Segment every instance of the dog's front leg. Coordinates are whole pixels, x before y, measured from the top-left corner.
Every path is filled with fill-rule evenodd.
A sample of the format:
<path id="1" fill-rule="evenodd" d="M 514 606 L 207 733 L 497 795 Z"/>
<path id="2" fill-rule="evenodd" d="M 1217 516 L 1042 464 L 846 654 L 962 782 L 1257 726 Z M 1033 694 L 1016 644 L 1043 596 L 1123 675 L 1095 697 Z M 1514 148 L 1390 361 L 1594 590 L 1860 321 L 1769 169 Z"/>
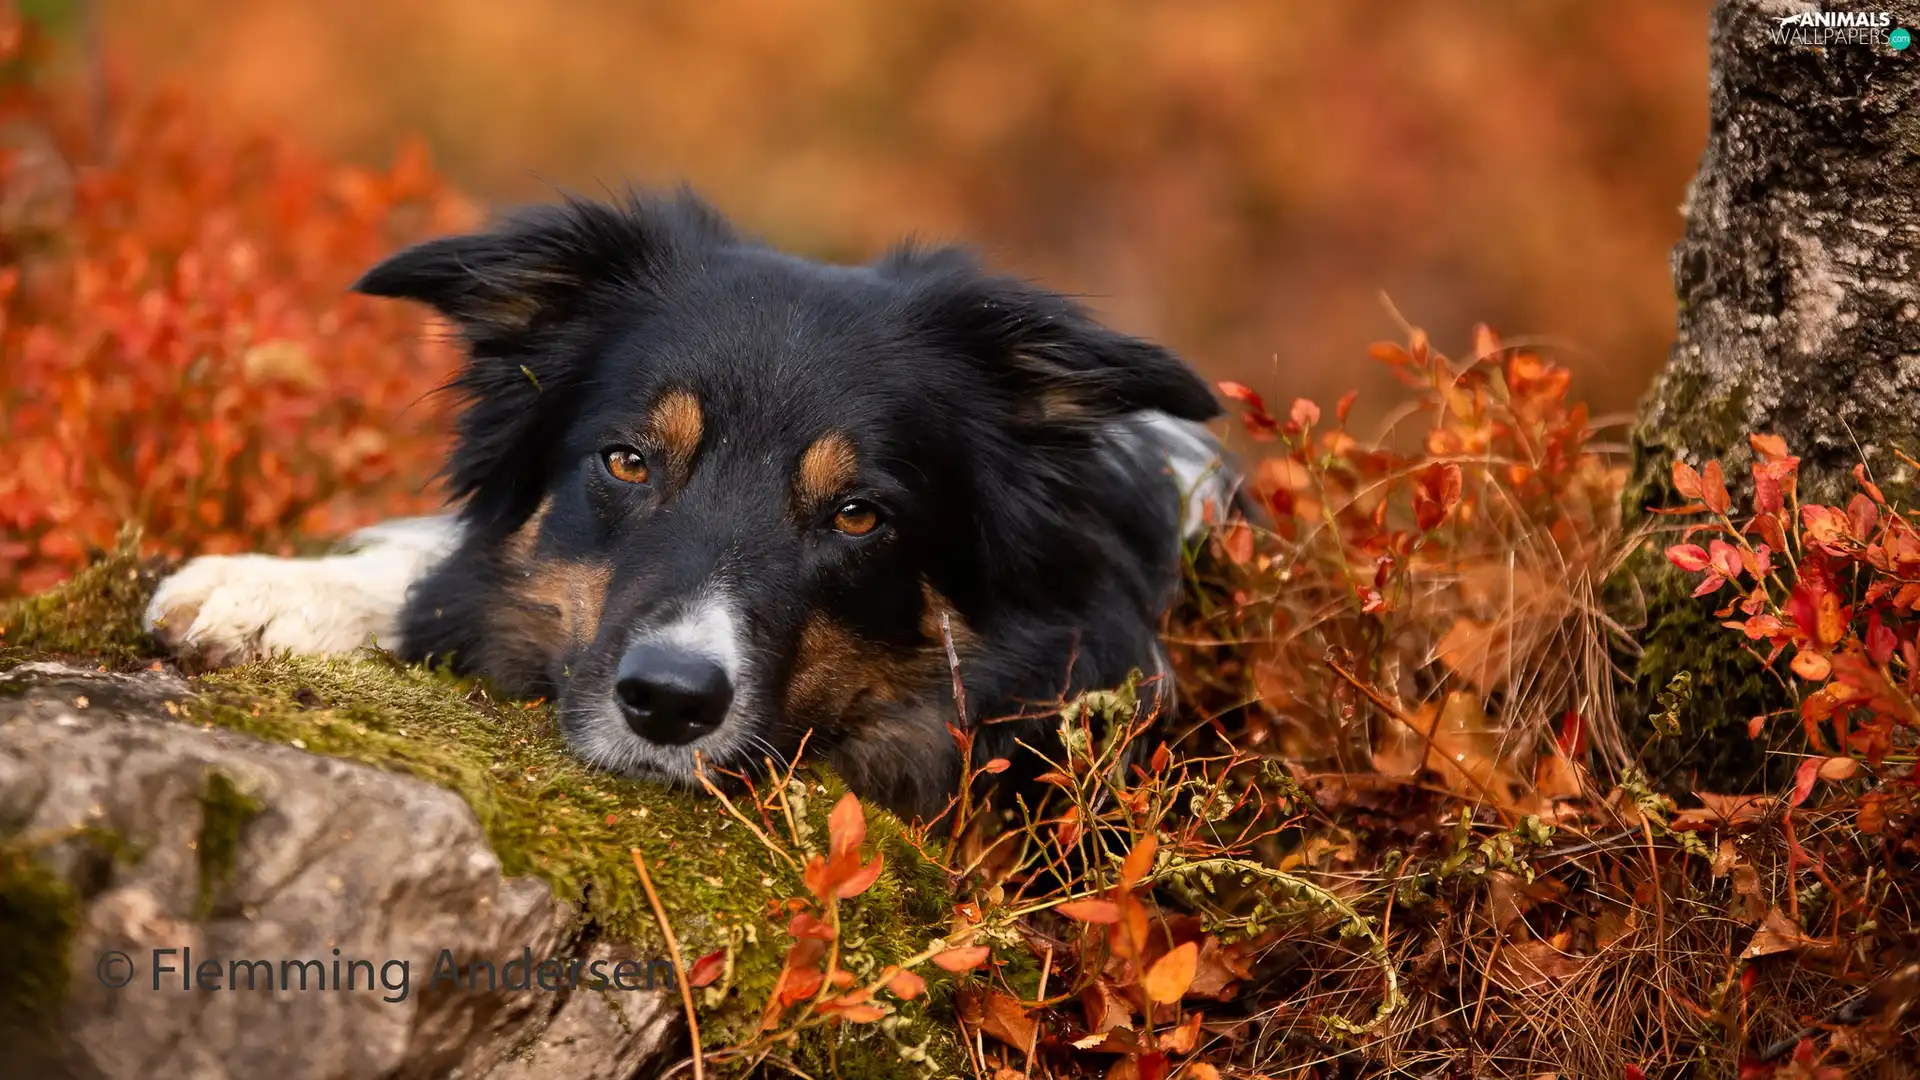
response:
<path id="1" fill-rule="evenodd" d="M 283 650 L 304 654 L 343 654 L 371 645 L 398 650 L 399 617 L 411 587 L 457 547 L 464 531 L 455 515 L 390 520 L 352 535 L 339 552 L 316 558 L 286 558 L 254 554 L 196 557 L 161 583 L 144 614 L 145 627 L 169 648 L 217 666 L 249 660 Z"/>

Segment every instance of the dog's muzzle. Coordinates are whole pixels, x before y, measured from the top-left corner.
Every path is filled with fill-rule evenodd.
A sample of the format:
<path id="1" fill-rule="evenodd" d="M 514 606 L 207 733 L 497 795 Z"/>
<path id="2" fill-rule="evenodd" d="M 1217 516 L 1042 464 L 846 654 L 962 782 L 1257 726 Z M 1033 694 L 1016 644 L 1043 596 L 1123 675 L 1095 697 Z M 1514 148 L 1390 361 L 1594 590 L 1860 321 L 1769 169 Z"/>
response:
<path id="1" fill-rule="evenodd" d="M 685 745 L 713 731 L 722 725 L 733 700 L 733 687 L 724 667 L 706 654 L 666 642 L 641 642 L 628 649 L 618 666 L 614 691 L 626 723 L 638 736 L 656 745 Z"/>

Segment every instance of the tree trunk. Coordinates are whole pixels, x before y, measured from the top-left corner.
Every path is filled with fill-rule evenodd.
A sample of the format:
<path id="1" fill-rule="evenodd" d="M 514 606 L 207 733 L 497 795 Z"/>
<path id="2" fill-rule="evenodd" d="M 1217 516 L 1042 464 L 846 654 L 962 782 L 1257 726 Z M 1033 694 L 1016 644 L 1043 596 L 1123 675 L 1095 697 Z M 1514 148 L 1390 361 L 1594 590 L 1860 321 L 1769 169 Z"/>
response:
<path id="1" fill-rule="evenodd" d="M 1848 31 L 1780 23 L 1816 6 L 1785 0 L 1720 0 L 1711 21 L 1710 137 L 1685 203 L 1686 230 L 1672 257 L 1679 317 L 1668 365 L 1643 400 L 1632 436 L 1633 478 L 1628 487 L 1629 513 L 1681 503 L 1670 485 L 1670 464 L 1720 458 L 1739 505 L 1748 490 L 1749 433 L 1779 433 L 1801 461 L 1802 500 L 1846 502 L 1854 464 L 1864 461 L 1882 484 L 1915 479 L 1892 450 L 1920 456 L 1920 125 L 1920 43 L 1895 50 L 1888 33 L 1901 26 L 1920 34 L 1920 0 L 1882 0 L 1865 8 L 1891 14 L 1890 27 Z M 1754 782 L 1761 748 L 1721 725 L 1742 725 L 1749 716 L 1790 704 L 1782 691 L 1714 620 L 1708 602 L 1691 599 L 1655 543 L 1637 563 L 1648 613 L 1632 691 L 1622 699 L 1645 710 L 1678 671 L 1691 671 L 1695 696 L 1682 716 L 1685 736 L 1654 757 L 1704 767 L 1715 783 Z M 1848 34 L 1853 40 L 1816 46 L 1818 36 Z"/>

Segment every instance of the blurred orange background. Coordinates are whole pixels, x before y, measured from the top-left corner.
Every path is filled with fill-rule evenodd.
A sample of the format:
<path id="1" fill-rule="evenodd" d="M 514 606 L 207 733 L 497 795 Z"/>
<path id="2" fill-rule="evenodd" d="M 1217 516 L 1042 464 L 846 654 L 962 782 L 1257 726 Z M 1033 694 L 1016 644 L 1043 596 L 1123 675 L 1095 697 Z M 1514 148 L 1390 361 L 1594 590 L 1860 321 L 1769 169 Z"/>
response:
<path id="1" fill-rule="evenodd" d="M 1174 345 L 1212 377 L 1246 381 L 1275 396 L 1331 399 L 1359 387 L 1358 421 L 1379 414 L 1389 375 L 1363 359 L 1368 342 L 1402 335 L 1380 297 L 1461 353 L 1473 322 L 1487 321 L 1511 339 L 1545 338 L 1576 371 L 1575 393 L 1602 414 L 1628 409 L 1663 359 L 1674 319 L 1667 256 L 1682 227 L 1678 208 L 1706 132 L 1706 0 L 1457 0 L 1448 4 L 1195 0 L 1145 2 L 801 0 L 482 2 L 475 0 L 101 0 L 97 25 L 121 76 L 139 84 L 179 83 L 237 122 L 261 124 L 348 159 L 381 166 L 404 134 L 421 133 L 454 184 L 489 201 L 543 198 L 559 187 L 595 192 L 628 182 L 691 182 L 747 227 L 780 244 L 832 259 L 866 259 L 906 233 L 976 242 L 995 264 L 1083 295 L 1113 323 Z"/>

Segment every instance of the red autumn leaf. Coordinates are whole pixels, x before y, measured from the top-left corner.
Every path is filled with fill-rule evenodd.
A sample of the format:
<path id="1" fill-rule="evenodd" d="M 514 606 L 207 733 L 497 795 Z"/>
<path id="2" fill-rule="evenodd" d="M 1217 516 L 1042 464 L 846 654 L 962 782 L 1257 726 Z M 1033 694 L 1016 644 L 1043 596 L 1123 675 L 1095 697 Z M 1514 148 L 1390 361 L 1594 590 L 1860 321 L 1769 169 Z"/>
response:
<path id="1" fill-rule="evenodd" d="M 1415 483 L 1414 494 L 1414 507 L 1417 525 L 1422 532 L 1429 532 L 1444 520 L 1459 502 L 1462 491 L 1462 472 L 1458 464 L 1435 462 L 1422 471 Z"/>
<path id="2" fill-rule="evenodd" d="M 1871 535 L 1879 517 L 1879 512 L 1874 500 L 1863 494 L 1856 493 L 1849 502 L 1847 516 L 1852 534 L 1857 537 L 1865 538 Z"/>
<path id="3" fill-rule="evenodd" d="M 991 774 L 998 774 L 1006 771 L 1010 766 L 1010 760 L 1003 757 L 995 757 L 981 766 L 981 771 Z"/>
<path id="4" fill-rule="evenodd" d="M 1230 381 L 1221 381 L 1216 384 L 1221 393 L 1228 398 L 1253 410 L 1265 412 L 1266 408 L 1262 397 L 1255 391 L 1241 383 Z"/>
<path id="5" fill-rule="evenodd" d="M 796 939 L 811 938 L 822 940 L 832 940 L 837 936 L 834 928 L 807 911 L 802 911 L 793 916 L 788 925 L 788 933 Z"/>
<path id="6" fill-rule="evenodd" d="M 1338 400 L 1336 407 L 1336 415 L 1339 422 L 1344 426 L 1347 421 L 1352 408 L 1357 399 L 1358 390 L 1350 390 Z"/>
<path id="7" fill-rule="evenodd" d="M 1665 554 L 1669 561 L 1682 570 L 1690 572 L 1698 572 L 1706 570 L 1711 564 L 1711 557 L 1706 549 L 1694 544 L 1678 544 L 1667 548 Z"/>
<path id="8" fill-rule="evenodd" d="M 1709 543 L 1709 553 L 1711 565 L 1716 573 L 1729 580 L 1735 580 L 1740 576 L 1744 568 L 1740 549 L 1715 537 Z"/>
<path id="9" fill-rule="evenodd" d="M 1243 406 L 1243 424 L 1250 437 L 1259 442 L 1273 441 L 1280 429 L 1278 421 L 1268 412 L 1260 395 L 1245 385 L 1236 382 L 1222 381 L 1217 384 L 1222 394 Z"/>
<path id="10" fill-rule="evenodd" d="M 1694 590 L 1691 595 L 1696 598 L 1708 595 L 1718 591 L 1726 583 L 1726 579 L 1722 577 L 1717 573 L 1708 573 Z"/>
<path id="11" fill-rule="evenodd" d="M 1890 663 L 1898 643 L 1898 638 L 1894 631 L 1885 624 L 1879 610 L 1869 612 L 1868 627 L 1864 642 L 1869 656 L 1875 664 L 1884 666 Z"/>
<path id="12" fill-rule="evenodd" d="M 1843 514 L 1833 508 L 1816 504 L 1808 504 L 1801 507 L 1802 526 L 1808 541 L 1832 555 L 1846 556 L 1859 542 L 1852 531 L 1851 521 Z"/>
<path id="13" fill-rule="evenodd" d="M 1788 801 L 1790 806 L 1798 807 L 1805 803 L 1811 792 L 1824 758 L 1815 756 L 1811 756 L 1804 759 L 1796 770 L 1793 791 Z"/>
<path id="14" fill-rule="evenodd" d="M 726 951 L 723 947 L 701 957 L 690 967 L 687 978 L 688 985 L 695 988 L 701 988 L 710 985 L 724 972 Z"/>
<path id="15" fill-rule="evenodd" d="M 1556 736 L 1556 746 L 1560 754 L 1570 760 L 1577 761 L 1585 755 L 1587 735 L 1585 725 L 1579 711 L 1570 708 L 1563 716 L 1560 729 Z"/>

